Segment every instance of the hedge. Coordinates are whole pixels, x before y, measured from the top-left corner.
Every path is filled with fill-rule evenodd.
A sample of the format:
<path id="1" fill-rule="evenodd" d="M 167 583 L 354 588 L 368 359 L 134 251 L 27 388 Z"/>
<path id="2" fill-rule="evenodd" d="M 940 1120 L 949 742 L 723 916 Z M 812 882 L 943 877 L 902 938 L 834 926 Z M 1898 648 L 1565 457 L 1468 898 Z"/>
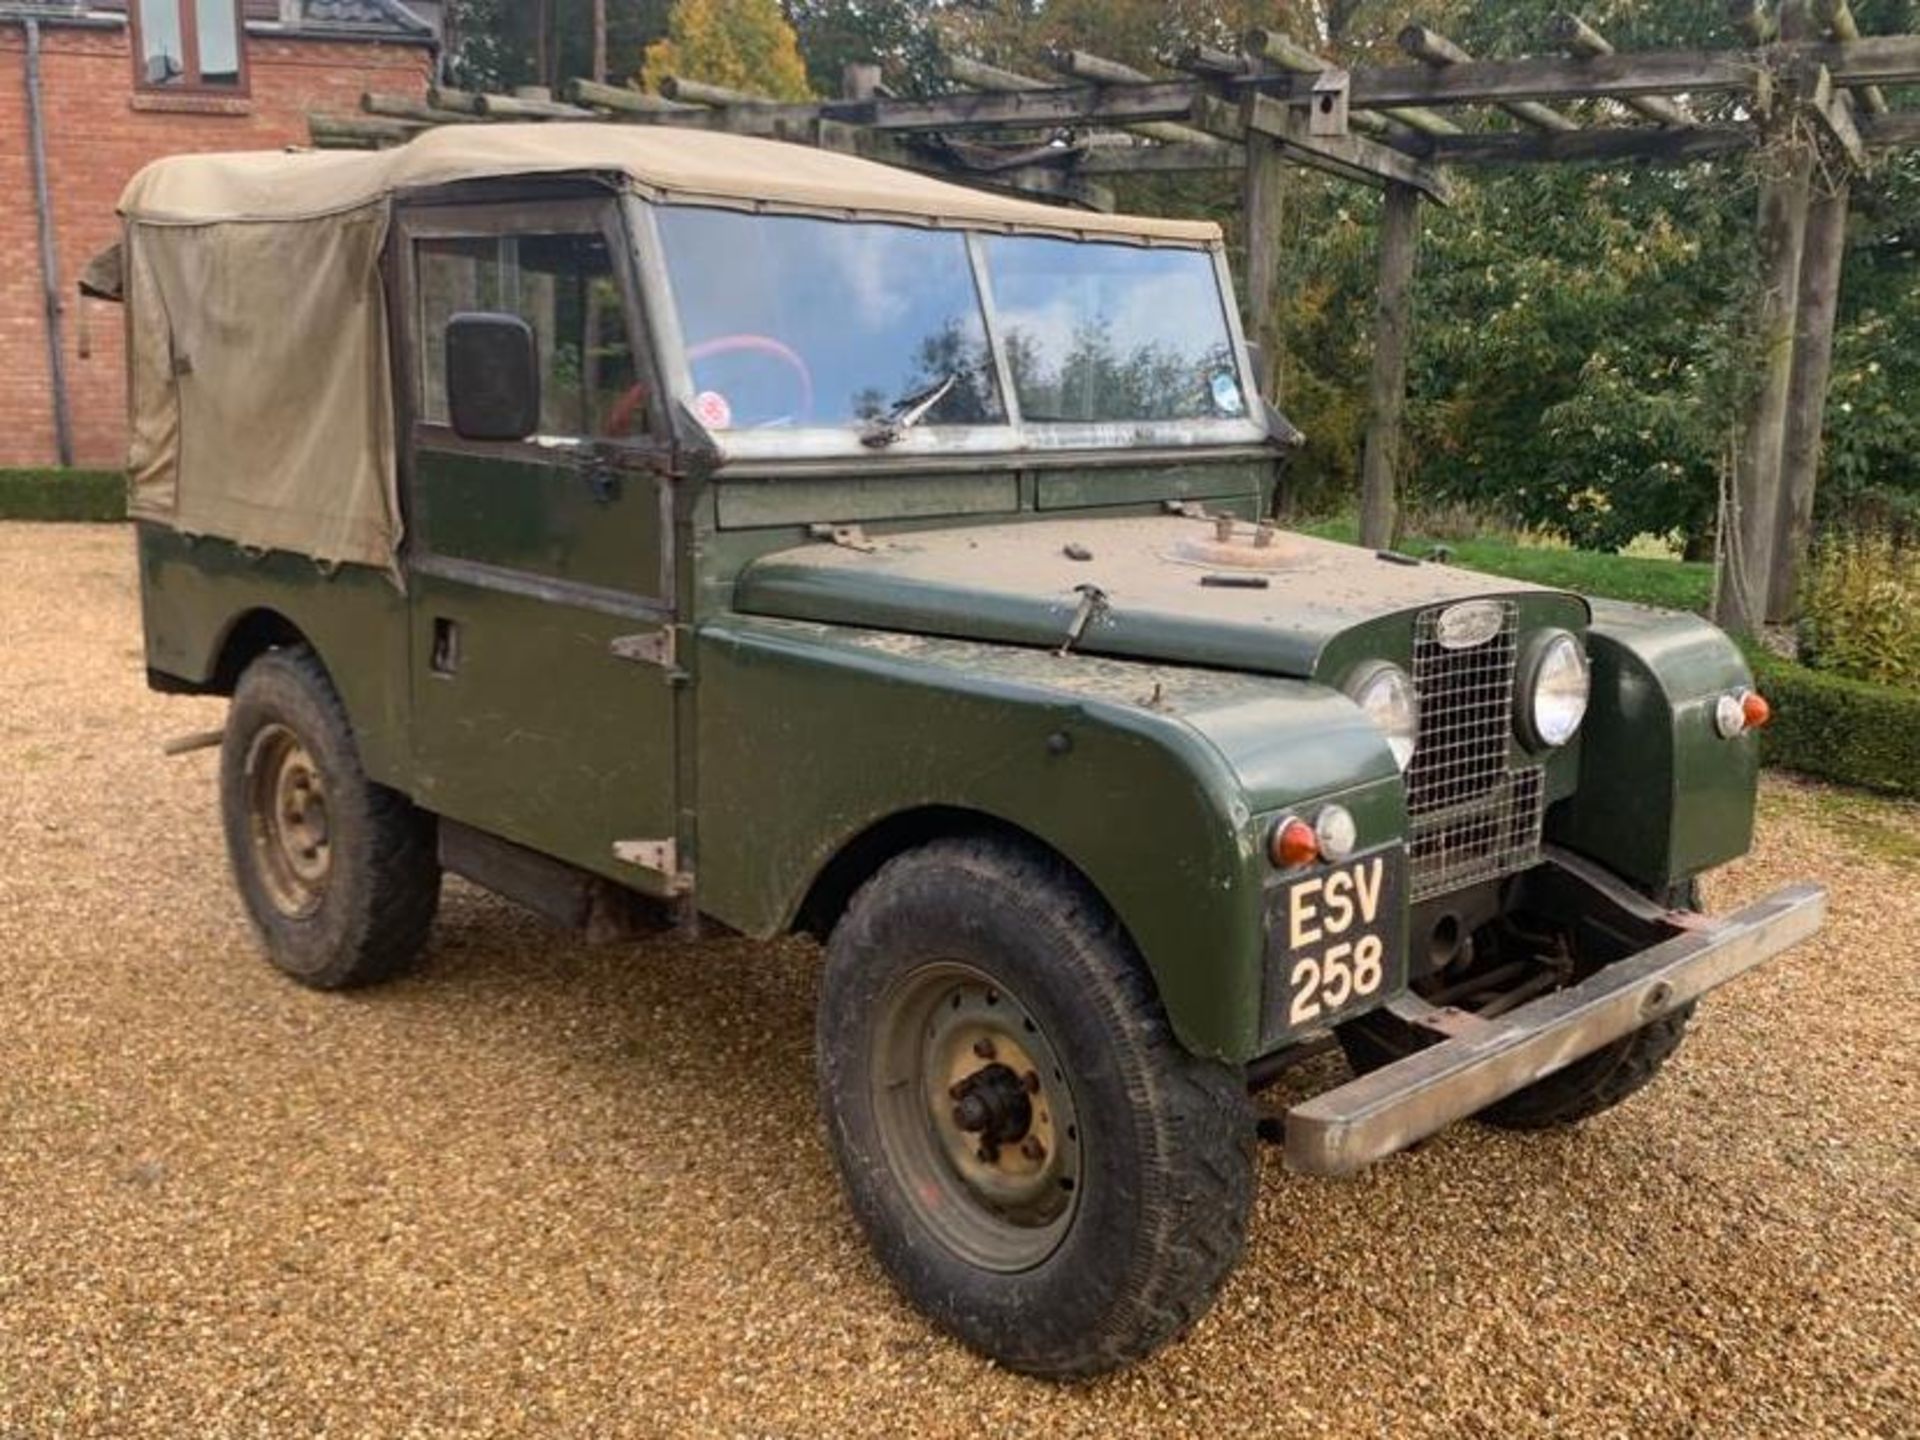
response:
<path id="1" fill-rule="evenodd" d="M 74 469 L 45 468 L 41 469 L 0 469 L 0 519 L 51 521 L 118 521 L 126 519 L 126 478 L 124 472 Z"/>
<path id="2" fill-rule="evenodd" d="M 1772 705 L 1773 721 L 1760 733 L 1763 763 L 1842 783 L 1897 795 L 1920 796 L 1920 692 L 1867 683 L 1809 668 L 1754 650 L 1748 656 L 1758 687 Z"/>

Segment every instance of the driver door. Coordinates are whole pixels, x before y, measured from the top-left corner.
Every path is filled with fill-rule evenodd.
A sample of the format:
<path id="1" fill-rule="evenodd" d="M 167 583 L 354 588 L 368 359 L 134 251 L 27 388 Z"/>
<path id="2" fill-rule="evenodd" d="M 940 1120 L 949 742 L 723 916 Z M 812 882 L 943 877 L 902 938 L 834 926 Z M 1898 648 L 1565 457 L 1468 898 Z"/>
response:
<path id="1" fill-rule="evenodd" d="M 410 463 L 405 469 L 411 638 L 411 737 L 419 799 L 438 813 L 656 894 L 676 889 L 672 530 L 665 436 L 618 207 L 598 199 L 509 206 L 436 206 L 410 210 L 401 220 L 413 398 Z M 538 429 L 520 441 L 476 441 L 453 432 L 446 388 L 446 326 L 453 315 L 474 312 L 519 316 L 533 331 L 540 391 Z"/>

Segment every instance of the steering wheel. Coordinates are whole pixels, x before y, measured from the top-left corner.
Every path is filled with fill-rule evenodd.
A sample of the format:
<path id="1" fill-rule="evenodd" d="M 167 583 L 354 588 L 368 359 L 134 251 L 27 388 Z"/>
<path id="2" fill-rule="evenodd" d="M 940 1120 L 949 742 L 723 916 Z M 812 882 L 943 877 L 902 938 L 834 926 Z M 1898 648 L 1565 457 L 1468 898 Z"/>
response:
<path id="1" fill-rule="evenodd" d="M 811 418 L 814 401 L 813 377 L 804 359 L 790 347 L 773 337 L 750 333 L 738 333 L 714 337 L 689 347 L 686 353 L 689 363 L 730 353 L 748 353 L 768 356 L 782 363 L 791 371 L 798 383 L 801 419 Z"/>

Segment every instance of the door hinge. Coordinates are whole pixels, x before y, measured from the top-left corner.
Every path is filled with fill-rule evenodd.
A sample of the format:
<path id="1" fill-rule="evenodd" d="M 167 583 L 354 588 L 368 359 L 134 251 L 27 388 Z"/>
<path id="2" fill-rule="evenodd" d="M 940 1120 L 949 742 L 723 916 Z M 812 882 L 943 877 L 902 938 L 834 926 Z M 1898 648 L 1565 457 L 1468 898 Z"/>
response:
<path id="1" fill-rule="evenodd" d="M 673 895 L 687 894 L 693 887 L 693 876 L 679 868 L 677 842 L 672 838 L 659 839 L 635 839 L 615 841 L 612 848 L 615 858 L 622 863 L 660 874 L 667 881 L 667 893 Z"/>
<path id="2" fill-rule="evenodd" d="M 878 545 L 869 539 L 860 525 L 856 524 L 843 525 L 839 524 L 815 523 L 807 527 L 812 538 L 825 540 L 839 547 L 862 552 L 873 552 L 878 550 Z"/>
<path id="3" fill-rule="evenodd" d="M 614 637 L 609 643 L 609 650 L 616 658 L 671 668 L 676 662 L 676 647 L 674 626 L 666 625 L 658 630 Z"/>

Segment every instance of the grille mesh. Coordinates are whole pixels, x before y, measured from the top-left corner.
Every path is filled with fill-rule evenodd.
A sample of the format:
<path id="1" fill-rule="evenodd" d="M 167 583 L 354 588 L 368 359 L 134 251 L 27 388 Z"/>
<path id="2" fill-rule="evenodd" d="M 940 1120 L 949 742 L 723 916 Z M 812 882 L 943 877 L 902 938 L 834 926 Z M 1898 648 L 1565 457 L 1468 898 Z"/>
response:
<path id="1" fill-rule="evenodd" d="M 1516 669 L 1518 614 L 1514 602 L 1499 601 L 1500 627 L 1489 640 L 1456 650 L 1440 644 L 1437 632 L 1440 610 L 1423 611 L 1415 621 L 1412 678 L 1420 706 L 1417 746 L 1407 773 L 1412 899 L 1416 901 L 1532 865 L 1540 858 L 1543 778 L 1540 768 L 1508 769 Z"/>

